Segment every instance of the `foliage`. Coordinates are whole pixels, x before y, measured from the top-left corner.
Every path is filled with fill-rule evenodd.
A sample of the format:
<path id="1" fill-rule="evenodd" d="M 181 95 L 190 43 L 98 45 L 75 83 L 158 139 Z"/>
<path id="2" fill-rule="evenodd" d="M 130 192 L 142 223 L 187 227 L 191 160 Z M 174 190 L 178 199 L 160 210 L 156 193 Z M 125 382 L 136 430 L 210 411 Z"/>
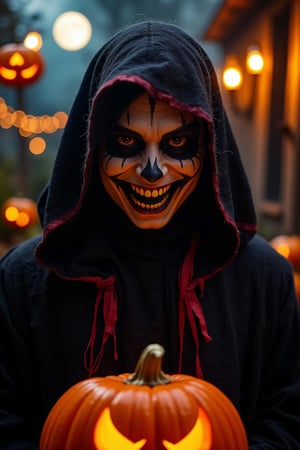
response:
<path id="1" fill-rule="evenodd" d="M 40 18 L 40 13 L 28 14 L 27 12 L 27 8 L 30 4 L 30 0 L 0 0 L 0 45 L 2 45 L 13 42 L 21 42 L 28 31 L 32 28 L 34 23 Z"/>

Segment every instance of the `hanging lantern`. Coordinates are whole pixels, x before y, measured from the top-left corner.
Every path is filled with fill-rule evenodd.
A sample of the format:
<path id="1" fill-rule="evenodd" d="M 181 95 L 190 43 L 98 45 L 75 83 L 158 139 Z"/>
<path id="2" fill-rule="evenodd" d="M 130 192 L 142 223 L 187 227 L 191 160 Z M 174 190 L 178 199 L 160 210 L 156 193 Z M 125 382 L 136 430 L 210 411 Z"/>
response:
<path id="1" fill-rule="evenodd" d="M 161 361 L 164 351 L 160 345 L 150 344 L 144 351 L 139 360 L 134 374 L 91 378 L 78 383 L 65 392 L 52 408 L 45 422 L 41 435 L 40 450 L 80 450 L 84 449 L 95 450 L 206 450 L 248 450 L 248 445 L 245 430 L 239 415 L 232 403 L 220 390 L 210 383 L 191 376 L 179 374 L 168 376 L 161 371 Z"/>
<path id="2" fill-rule="evenodd" d="M 21 44 L 8 44 L 0 47 L 0 82 L 12 86 L 24 86 L 33 83 L 39 79 L 43 73 L 44 69 L 44 62 L 43 58 L 39 52 L 30 49 Z"/>
<path id="3" fill-rule="evenodd" d="M 37 222 L 38 217 L 36 205 L 34 201 L 28 198 L 22 197 L 12 197 L 7 200 L 4 204 L 2 210 L 4 219 L 6 223 L 12 226 L 19 228 L 26 228 L 33 225 Z"/>

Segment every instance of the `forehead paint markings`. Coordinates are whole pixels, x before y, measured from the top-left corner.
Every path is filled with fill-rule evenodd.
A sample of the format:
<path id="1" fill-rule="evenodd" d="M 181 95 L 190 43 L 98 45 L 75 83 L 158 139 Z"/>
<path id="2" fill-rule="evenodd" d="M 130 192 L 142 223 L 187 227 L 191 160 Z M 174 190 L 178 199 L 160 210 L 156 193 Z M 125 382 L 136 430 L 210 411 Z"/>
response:
<path id="1" fill-rule="evenodd" d="M 156 99 L 148 95 L 148 97 L 150 109 L 151 127 L 153 126 L 154 115 L 156 103 Z M 130 111 L 128 110 L 127 109 L 126 116 L 128 127 L 130 124 Z"/>
<path id="2" fill-rule="evenodd" d="M 156 104 L 156 99 L 152 97 L 150 95 L 148 96 L 150 108 L 151 122 L 151 126 L 153 126 L 154 113 Z"/>

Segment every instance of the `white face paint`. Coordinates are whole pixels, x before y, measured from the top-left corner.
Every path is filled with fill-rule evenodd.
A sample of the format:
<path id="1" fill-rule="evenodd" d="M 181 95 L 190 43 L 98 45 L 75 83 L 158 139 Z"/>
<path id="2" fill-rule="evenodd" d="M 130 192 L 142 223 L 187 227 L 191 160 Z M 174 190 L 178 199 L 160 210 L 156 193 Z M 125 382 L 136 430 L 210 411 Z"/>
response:
<path id="1" fill-rule="evenodd" d="M 201 139 L 203 132 L 199 123 L 192 114 L 170 107 L 166 103 L 150 98 L 148 94 L 144 93 L 130 104 L 110 133 L 107 137 L 105 144 L 101 150 L 99 167 L 103 185 L 110 196 L 124 211 L 132 222 L 139 228 L 148 229 L 159 229 L 166 225 L 175 213 L 193 191 L 198 183 L 203 163 L 204 152 L 202 147 Z"/>

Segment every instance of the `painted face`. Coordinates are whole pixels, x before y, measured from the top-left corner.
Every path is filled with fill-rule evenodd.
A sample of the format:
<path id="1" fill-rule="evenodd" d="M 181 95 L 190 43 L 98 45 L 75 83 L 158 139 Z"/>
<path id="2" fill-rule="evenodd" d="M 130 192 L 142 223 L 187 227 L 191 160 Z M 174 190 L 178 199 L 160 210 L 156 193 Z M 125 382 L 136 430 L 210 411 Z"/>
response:
<path id="1" fill-rule="evenodd" d="M 122 208 L 129 218 L 137 227 L 145 229 L 158 229 L 165 226 L 195 188 L 199 179 L 203 163 L 203 146 L 201 140 L 203 132 L 199 123 L 192 114 L 170 107 L 166 103 L 152 99 L 145 93 L 130 104 L 108 136 L 101 152 L 99 165 L 102 182 L 110 197 Z"/>

